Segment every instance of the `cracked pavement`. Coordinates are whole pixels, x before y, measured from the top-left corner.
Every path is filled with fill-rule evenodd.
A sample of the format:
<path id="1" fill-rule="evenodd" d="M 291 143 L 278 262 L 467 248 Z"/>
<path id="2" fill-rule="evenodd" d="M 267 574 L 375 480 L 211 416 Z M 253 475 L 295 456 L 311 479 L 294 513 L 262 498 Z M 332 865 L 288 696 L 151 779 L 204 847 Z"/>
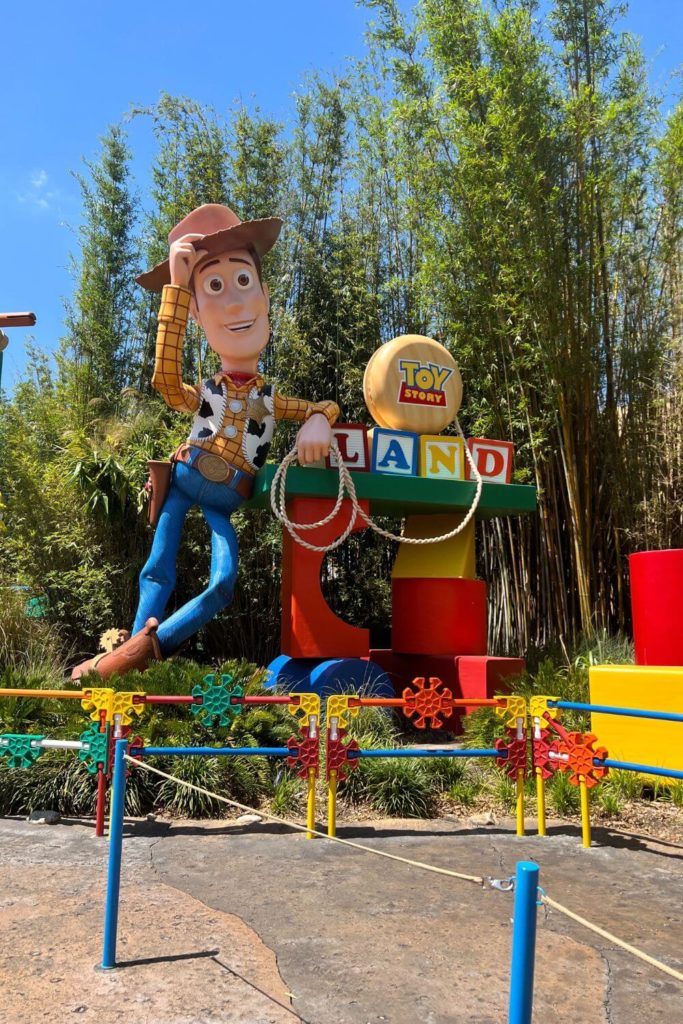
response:
<path id="1" fill-rule="evenodd" d="M 0 903 L 3 923 L 0 946 L 0 1024 L 83 1020 L 99 1024 L 134 1019 L 142 1024 L 256 1024 L 299 1020 L 313 1024 L 461 1024 L 494 1024 L 506 1019 L 510 960 L 512 895 L 392 862 L 322 840 L 310 841 L 264 822 L 244 829 L 231 822 L 127 822 L 124 843 L 118 957 L 126 965 L 112 973 L 94 970 L 100 956 L 107 847 L 81 822 L 47 827 L 5 819 L 0 822 Z M 477 829 L 466 828 L 455 819 L 432 821 L 386 821 L 340 827 L 338 835 L 409 858 L 466 873 L 508 877 L 520 858 L 540 863 L 540 884 L 552 898 L 679 970 L 683 969 L 683 846 L 594 828 L 594 848 L 583 851 L 576 827 L 550 823 L 549 838 L 513 836 L 513 822 Z M 683 1019 L 683 986 L 556 912 L 539 910 L 534 1019 L 581 1024 L 670 1024 Z"/>

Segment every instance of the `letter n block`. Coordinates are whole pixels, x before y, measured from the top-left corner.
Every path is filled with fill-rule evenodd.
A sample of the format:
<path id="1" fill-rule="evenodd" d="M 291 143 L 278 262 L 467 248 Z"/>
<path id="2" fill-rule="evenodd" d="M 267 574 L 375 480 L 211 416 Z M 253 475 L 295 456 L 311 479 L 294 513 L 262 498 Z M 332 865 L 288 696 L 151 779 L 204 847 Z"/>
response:
<path id="1" fill-rule="evenodd" d="M 369 471 L 370 465 L 367 429 L 364 424 L 351 423 L 347 424 L 337 424 L 332 429 L 333 436 L 339 448 L 340 453 L 346 467 L 353 471 Z M 334 453 L 331 450 L 325 461 L 328 468 L 337 468 L 338 463 Z"/>
<path id="2" fill-rule="evenodd" d="M 404 476 L 417 476 L 419 435 L 417 433 L 394 430 L 376 427 L 373 432 L 372 458 L 371 465 L 372 472 L 385 473 Z"/>
<path id="3" fill-rule="evenodd" d="M 462 480 L 465 478 L 465 459 L 464 444 L 462 438 L 439 435 L 423 435 L 420 439 L 420 476 L 435 479 Z"/>
<path id="4" fill-rule="evenodd" d="M 467 443 L 474 462 L 480 474 L 485 481 L 500 483 L 510 483 L 511 478 L 514 447 L 512 443 L 503 441 L 480 438 L 469 438 Z M 474 479 L 468 462 L 466 467 L 467 479 Z"/>

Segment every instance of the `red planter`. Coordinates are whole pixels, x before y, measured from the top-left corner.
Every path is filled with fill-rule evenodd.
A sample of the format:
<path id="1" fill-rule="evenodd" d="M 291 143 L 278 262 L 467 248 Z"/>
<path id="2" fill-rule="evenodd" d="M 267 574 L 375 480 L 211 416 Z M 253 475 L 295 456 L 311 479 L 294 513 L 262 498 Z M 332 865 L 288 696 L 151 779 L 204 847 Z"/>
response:
<path id="1" fill-rule="evenodd" d="M 669 550 L 640 552 L 629 556 L 631 587 L 631 597 L 636 663 L 640 665 L 683 666 L 683 548 Z"/>

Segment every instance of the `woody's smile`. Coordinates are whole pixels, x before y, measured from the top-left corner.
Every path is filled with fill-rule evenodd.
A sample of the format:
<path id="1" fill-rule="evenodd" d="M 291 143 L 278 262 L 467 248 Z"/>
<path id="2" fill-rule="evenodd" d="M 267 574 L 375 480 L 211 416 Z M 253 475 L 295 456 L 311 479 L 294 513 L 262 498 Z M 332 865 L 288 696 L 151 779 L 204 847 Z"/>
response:
<path id="1" fill-rule="evenodd" d="M 256 320 L 250 320 L 248 321 L 243 321 L 225 325 L 230 331 L 236 333 L 245 331 L 252 327 Z"/>

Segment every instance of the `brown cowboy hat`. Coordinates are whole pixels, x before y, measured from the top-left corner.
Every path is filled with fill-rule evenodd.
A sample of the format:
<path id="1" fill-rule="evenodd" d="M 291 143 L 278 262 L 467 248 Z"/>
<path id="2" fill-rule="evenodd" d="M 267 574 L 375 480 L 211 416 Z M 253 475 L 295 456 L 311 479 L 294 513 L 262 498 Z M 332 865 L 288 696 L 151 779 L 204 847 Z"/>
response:
<path id="1" fill-rule="evenodd" d="M 195 249 L 203 249 L 209 254 L 217 254 L 241 248 L 254 249 L 260 258 L 271 249 L 278 237 L 282 226 L 282 219 L 275 217 L 243 222 L 229 207 L 217 204 L 205 204 L 192 211 L 172 229 L 168 236 L 169 246 L 185 234 L 195 233 L 203 235 L 193 242 Z M 151 270 L 142 274 L 135 280 L 147 290 L 158 292 L 170 281 L 169 260 L 165 259 Z"/>

